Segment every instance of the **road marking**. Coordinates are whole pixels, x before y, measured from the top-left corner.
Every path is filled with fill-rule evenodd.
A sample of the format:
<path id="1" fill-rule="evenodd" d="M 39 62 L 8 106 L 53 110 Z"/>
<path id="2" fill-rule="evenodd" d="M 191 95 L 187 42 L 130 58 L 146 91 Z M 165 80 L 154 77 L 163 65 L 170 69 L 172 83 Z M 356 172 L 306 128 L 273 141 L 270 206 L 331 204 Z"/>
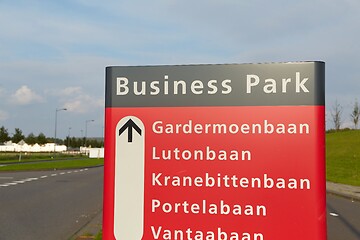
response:
<path id="1" fill-rule="evenodd" d="M 29 178 L 22 180 L 25 181 L 30 182 L 31 181 L 38 180 L 38 178 Z"/>
<path id="2" fill-rule="evenodd" d="M 336 217 L 340 216 L 339 215 L 335 213 L 332 213 L 331 211 L 330 215 Z"/>
<path id="3" fill-rule="evenodd" d="M 12 182 L 4 183 L 0 184 L 0 188 L 3 187 L 5 187 L 14 186 L 18 184 L 22 184 L 28 182 L 30 182 L 47 178 L 48 176 L 49 175 L 44 175 L 40 177 L 30 177 L 25 179 L 13 181 Z M 72 173 L 76 173 L 85 171 L 89 170 L 86 168 L 84 169 L 83 169 L 72 171 L 58 173 L 54 173 L 49 176 L 53 177 L 63 175 L 67 173 L 68 174 Z M 8 179 L 10 180 L 15 178 L 13 177 L 0 177 L 0 179 Z"/>
<path id="4" fill-rule="evenodd" d="M 21 180 L 17 180 L 19 181 L 14 181 L 14 183 L 25 183 L 27 181 Z"/>

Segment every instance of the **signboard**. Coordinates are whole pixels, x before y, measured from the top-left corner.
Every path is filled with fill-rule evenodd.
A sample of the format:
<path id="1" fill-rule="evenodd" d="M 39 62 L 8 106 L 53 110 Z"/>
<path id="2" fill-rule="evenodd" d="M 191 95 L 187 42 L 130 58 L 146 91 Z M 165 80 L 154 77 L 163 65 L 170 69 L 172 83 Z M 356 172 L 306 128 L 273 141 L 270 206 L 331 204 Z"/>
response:
<path id="1" fill-rule="evenodd" d="M 105 162 L 103 239 L 127 240 L 132 239 L 165 239 L 282 240 L 326 239 L 325 175 L 324 82 L 325 63 L 321 62 L 299 62 L 291 63 L 204 65 L 116 67 L 106 67 Z"/>

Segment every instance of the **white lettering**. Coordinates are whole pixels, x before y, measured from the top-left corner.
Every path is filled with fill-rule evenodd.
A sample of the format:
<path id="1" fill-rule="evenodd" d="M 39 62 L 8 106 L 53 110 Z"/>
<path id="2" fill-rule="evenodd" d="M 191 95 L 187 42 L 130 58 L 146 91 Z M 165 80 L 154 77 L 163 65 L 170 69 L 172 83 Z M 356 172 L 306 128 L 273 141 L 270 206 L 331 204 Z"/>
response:
<path id="1" fill-rule="evenodd" d="M 277 84 L 281 85 L 281 93 L 287 93 L 289 84 L 292 82 L 292 78 L 282 78 L 280 83 L 280 79 L 276 80 L 271 78 L 264 79 L 264 80 L 260 79 L 260 77 L 254 74 L 248 74 L 246 80 L 247 85 L 246 89 L 246 93 L 252 93 L 254 88 L 255 88 L 259 85 L 261 85 L 263 89 L 262 89 L 264 93 L 268 94 L 272 94 L 277 93 L 279 89 L 278 88 Z M 309 78 L 301 78 L 300 72 L 296 72 L 295 75 L 295 82 L 292 86 L 295 84 L 295 92 L 298 93 L 302 92 L 307 93 L 309 92 L 308 88 L 305 85 Z"/>
<path id="2" fill-rule="evenodd" d="M 137 96 L 150 94 L 154 96 L 162 94 L 165 95 L 172 93 L 175 95 L 187 95 L 189 90 L 192 94 L 199 95 L 206 93 L 212 95 L 218 93 L 219 89 L 218 83 L 221 85 L 221 94 L 225 95 L 231 93 L 232 89 L 231 84 L 231 80 L 227 79 L 220 81 L 213 79 L 206 82 L 199 79 L 193 80 L 192 81 L 178 80 L 172 81 L 172 89 L 171 89 L 168 75 L 164 75 L 163 81 L 156 80 L 150 81 L 132 81 L 131 84 L 128 78 L 124 77 L 117 77 L 116 82 L 116 95 L 126 95 L 130 93 L 130 92 Z"/>
<path id="3" fill-rule="evenodd" d="M 191 85 L 191 90 L 193 93 L 198 95 L 203 93 L 203 88 L 204 88 L 203 84 L 200 80 L 196 80 L 192 82 Z"/>
<path id="4" fill-rule="evenodd" d="M 208 82 L 208 86 L 210 90 L 209 89 L 208 94 L 213 94 L 217 93 L 218 89 L 216 85 L 217 84 L 217 80 L 211 80 Z"/>
<path id="5" fill-rule="evenodd" d="M 231 84 L 231 80 L 229 79 L 227 79 L 222 82 L 222 86 L 224 89 L 222 92 L 222 94 L 227 94 L 231 93 L 232 89 L 231 85 L 229 84 Z"/>
<path id="6" fill-rule="evenodd" d="M 294 189 L 307 190 L 311 190 L 311 181 L 306 178 L 290 178 L 286 179 L 281 177 L 275 178 L 271 177 L 266 173 L 259 177 L 241 177 L 237 175 L 230 175 L 218 173 L 214 175 L 207 173 L 201 176 L 192 177 L 192 176 L 163 175 L 163 173 L 152 173 L 152 186 L 163 187 L 171 186 L 172 187 L 197 187 L 214 188 L 212 187 L 220 188 L 224 187 L 229 188 L 245 188 L 282 189 L 288 189 L 292 190 Z"/>
<path id="7" fill-rule="evenodd" d="M 251 234 L 247 232 L 240 233 L 232 231 L 226 231 L 219 227 L 213 230 L 214 231 L 208 230 L 209 231 L 198 230 L 190 228 L 182 229 L 166 229 L 161 226 L 150 226 L 151 230 L 153 239 L 158 240 L 156 239 L 169 240 L 264 240 L 264 237 L 262 233 L 253 233 Z"/>
<path id="8" fill-rule="evenodd" d="M 265 83 L 267 83 L 264 87 L 263 89 L 265 93 L 276 93 L 276 81 L 273 79 L 267 79 L 266 78 Z"/>
<path id="9" fill-rule="evenodd" d="M 161 83 L 158 81 L 154 81 L 150 83 L 150 88 L 153 90 L 149 93 L 152 95 L 158 95 L 160 93 L 160 89 L 158 85 Z"/>
<path id="10" fill-rule="evenodd" d="M 308 92 L 310 91 L 305 87 L 304 83 L 305 84 L 308 80 L 308 78 L 303 78 L 301 81 L 300 72 L 296 72 L 296 92 L 299 93 L 300 91 L 300 87 L 302 91 L 307 93 Z"/>
<path id="11" fill-rule="evenodd" d="M 128 94 L 129 90 L 128 85 L 127 87 L 128 83 L 128 79 L 124 77 L 118 77 L 117 80 L 117 95 L 124 95 Z"/>
<path id="12" fill-rule="evenodd" d="M 289 135 L 297 134 L 310 134 L 310 125 L 306 123 L 290 123 L 286 124 L 282 123 L 273 123 L 266 119 L 265 119 L 260 123 L 240 123 L 242 124 L 231 123 L 227 124 L 223 123 L 214 123 L 210 124 L 206 123 L 203 124 L 199 123 L 195 123 L 191 120 L 180 123 L 172 124 L 174 123 L 165 123 L 162 121 L 155 121 L 152 125 L 152 131 L 156 134 L 233 134 L 291 134 Z"/>
<path id="13" fill-rule="evenodd" d="M 256 75 L 247 75 L 247 89 L 246 93 L 251 93 L 252 91 L 252 87 L 257 86 L 259 84 L 260 80 L 260 78 Z"/>
<path id="14" fill-rule="evenodd" d="M 291 82 L 291 78 L 287 78 L 289 79 L 282 79 L 282 93 L 286 93 L 287 88 L 287 84 Z"/>

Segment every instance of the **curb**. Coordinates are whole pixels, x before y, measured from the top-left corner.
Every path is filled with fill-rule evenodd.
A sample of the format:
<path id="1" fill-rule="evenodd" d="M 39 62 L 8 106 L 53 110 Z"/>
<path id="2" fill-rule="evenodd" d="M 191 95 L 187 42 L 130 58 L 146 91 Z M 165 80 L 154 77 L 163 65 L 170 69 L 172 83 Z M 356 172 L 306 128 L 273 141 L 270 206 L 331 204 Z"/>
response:
<path id="1" fill-rule="evenodd" d="M 341 197 L 348 199 L 352 201 L 355 201 L 360 202 L 360 198 L 356 196 L 349 194 L 344 193 L 342 192 L 331 190 L 326 190 L 327 193 L 333 195 Z"/>
<path id="2" fill-rule="evenodd" d="M 326 182 L 326 191 L 327 193 L 343 197 L 353 201 L 359 201 L 360 203 L 360 187 L 358 186 L 353 186 L 342 184 L 330 182 Z"/>
<path id="3" fill-rule="evenodd" d="M 94 215 L 92 219 L 91 219 L 83 226 L 71 237 L 69 238 L 72 240 L 91 240 L 95 239 L 95 236 L 101 231 L 102 227 L 102 218 L 103 212 L 101 208 L 95 215 Z"/>

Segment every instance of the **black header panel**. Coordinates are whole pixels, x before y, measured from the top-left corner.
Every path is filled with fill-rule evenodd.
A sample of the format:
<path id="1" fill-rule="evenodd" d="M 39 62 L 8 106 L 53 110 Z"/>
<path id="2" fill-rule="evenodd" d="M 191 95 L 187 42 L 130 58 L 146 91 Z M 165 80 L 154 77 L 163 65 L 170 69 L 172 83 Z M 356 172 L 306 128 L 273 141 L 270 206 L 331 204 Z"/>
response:
<path id="1" fill-rule="evenodd" d="M 292 62 L 287 63 L 245 64 L 194 65 L 154 66 L 114 66 L 106 68 L 106 107 L 167 107 L 190 106 L 265 106 L 325 105 L 325 62 Z"/>

